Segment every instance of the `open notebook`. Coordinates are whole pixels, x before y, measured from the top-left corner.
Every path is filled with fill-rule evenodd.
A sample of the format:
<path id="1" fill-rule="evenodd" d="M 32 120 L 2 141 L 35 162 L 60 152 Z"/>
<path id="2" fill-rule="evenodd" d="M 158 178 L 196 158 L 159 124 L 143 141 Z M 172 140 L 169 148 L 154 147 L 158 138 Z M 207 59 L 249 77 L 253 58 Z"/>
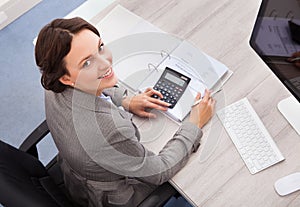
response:
<path id="1" fill-rule="evenodd" d="M 173 109 L 168 109 L 167 114 L 177 121 L 182 121 L 189 113 L 197 92 L 199 92 L 203 95 L 206 88 L 211 89 L 222 86 L 224 80 L 230 73 L 225 65 L 219 62 L 202 52 L 187 41 L 181 40 L 169 34 L 153 32 L 142 33 L 130 35 L 111 42 L 108 46 L 116 56 L 113 67 L 120 81 L 128 88 L 137 93 L 145 91 L 146 88 L 153 87 L 162 74 L 166 67 L 168 67 L 192 79 L 187 88 Z M 126 48 L 125 54 L 120 54 L 120 48 Z"/>
<path id="2" fill-rule="evenodd" d="M 191 81 L 188 87 L 174 108 L 168 110 L 167 114 L 176 121 L 182 121 L 190 111 L 192 105 L 197 92 L 203 94 L 206 88 L 211 89 L 221 87 L 232 73 L 225 65 L 204 53 L 187 41 L 181 39 L 173 35 L 167 34 L 140 17 L 132 13 L 123 7 L 118 5 L 100 22 L 96 26 L 99 30 L 104 41 L 112 52 L 114 60 L 113 66 L 114 70 L 118 77 L 120 82 L 132 91 L 136 93 L 144 91 L 147 87 L 153 87 L 167 66 L 191 78 Z"/>

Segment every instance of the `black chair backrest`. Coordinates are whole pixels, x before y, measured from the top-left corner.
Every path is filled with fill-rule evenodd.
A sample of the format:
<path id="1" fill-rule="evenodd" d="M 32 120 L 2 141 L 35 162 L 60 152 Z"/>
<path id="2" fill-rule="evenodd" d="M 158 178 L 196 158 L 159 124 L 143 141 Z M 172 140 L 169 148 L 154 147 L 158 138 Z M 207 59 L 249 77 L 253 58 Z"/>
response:
<path id="1" fill-rule="evenodd" d="M 67 195 L 61 170 L 55 158 L 45 167 L 38 159 L 37 145 L 49 132 L 46 120 L 44 120 L 24 141 L 18 149 L 0 140 L 0 203 L 6 207 L 80 207 L 67 197 Z M 150 194 L 144 201 L 139 204 L 139 207 L 161 207 L 167 202 L 170 197 L 179 194 L 167 181 Z"/>
<path id="2" fill-rule="evenodd" d="M 33 156 L 9 145 L 0 140 L 0 203 L 7 207 L 42 207 L 62 207 L 73 206 L 66 196 L 54 182 L 41 162 Z"/>

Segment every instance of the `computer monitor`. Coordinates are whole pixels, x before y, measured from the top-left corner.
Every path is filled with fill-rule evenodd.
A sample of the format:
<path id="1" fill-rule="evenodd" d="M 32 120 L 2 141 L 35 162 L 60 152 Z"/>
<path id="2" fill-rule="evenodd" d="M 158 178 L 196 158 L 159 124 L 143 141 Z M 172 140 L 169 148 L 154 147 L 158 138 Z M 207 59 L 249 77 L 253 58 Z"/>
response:
<path id="1" fill-rule="evenodd" d="M 293 96 L 279 102 L 278 107 L 280 111 L 297 132 L 300 136 L 300 57 L 300 0 L 262 0 L 262 1 L 254 27 L 250 39 L 250 45 L 271 70 L 291 93 Z"/>

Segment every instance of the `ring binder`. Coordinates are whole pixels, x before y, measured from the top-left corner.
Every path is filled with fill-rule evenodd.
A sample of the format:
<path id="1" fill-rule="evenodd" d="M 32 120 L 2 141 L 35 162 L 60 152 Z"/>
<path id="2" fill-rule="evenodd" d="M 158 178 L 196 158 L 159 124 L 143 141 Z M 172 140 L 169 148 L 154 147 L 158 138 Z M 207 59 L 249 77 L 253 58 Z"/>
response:
<path id="1" fill-rule="evenodd" d="M 169 53 L 167 51 L 163 50 L 161 50 L 161 57 L 164 58 L 164 54 L 166 54 L 166 56 L 170 59 L 171 58 Z"/>
<path id="2" fill-rule="evenodd" d="M 293 11 L 289 11 L 286 15 L 286 19 L 290 19 L 291 21 L 295 18 L 294 17 Z M 291 15 L 291 18 L 288 17 Z"/>
<path id="3" fill-rule="evenodd" d="M 157 65 L 156 67 L 154 64 L 150 63 L 148 63 L 148 68 L 150 72 L 152 70 L 151 67 L 155 70 L 158 71 Z"/>
<path id="4" fill-rule="evenodd" d="M 160 54 L 162 58 L 162 59 L 158 64 L 157 66 L 152 63 L 148 63 L 148 68 L 150 72 L 152 69 L 157 71 L 158 73 L 158 66 L 164 61 L 168 58 L 168 59 L 172 59 L 171 58 L 170 54 L 166 51 L 165 50 L 161 50 L 160 53 Z"/>
<path id="5" fill-rule="evenodd" d="M 273 17 L 274 20 L 276 20 L 276 19 L 278 15 L 278 14 L 275 8 L 273 9 L 272 9 L 268 16 L 271 17 Z M 273 16 L 274 12 L 276 14 Z"/>
<path id="6" fill-rule="evenodd" d="M 157 65 L 157 66 L 152 63 L 148 63 L 148 68 L 150 72 L 151 70 L 151 68 L 157 71 L 158 73 L 158 66 L 167 59 L 169 59 L 170 61 L 171 57 L 170 54 L 166 51 L 165 50 L 161 50 L 160 53 L 160 54 L 162 58 L 162 59 Z"/>

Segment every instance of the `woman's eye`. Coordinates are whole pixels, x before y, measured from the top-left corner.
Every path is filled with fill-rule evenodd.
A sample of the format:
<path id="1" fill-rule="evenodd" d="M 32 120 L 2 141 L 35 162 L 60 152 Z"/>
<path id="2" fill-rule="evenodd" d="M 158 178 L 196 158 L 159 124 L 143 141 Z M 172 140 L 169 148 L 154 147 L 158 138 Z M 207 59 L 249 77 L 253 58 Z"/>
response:
<path id="1" fill-rule="evenodd" d="M 98 50 L 99 50 L 100 53 L 104 48 L 104 43 L 101 43 Z"/>
<path id="2" fill-rule="evenodd" d="M 92 61 L 88 60 L 84 62 L 83 67 L 85 68 L 89 66 L 90 66 L 91 62 Z"/>

